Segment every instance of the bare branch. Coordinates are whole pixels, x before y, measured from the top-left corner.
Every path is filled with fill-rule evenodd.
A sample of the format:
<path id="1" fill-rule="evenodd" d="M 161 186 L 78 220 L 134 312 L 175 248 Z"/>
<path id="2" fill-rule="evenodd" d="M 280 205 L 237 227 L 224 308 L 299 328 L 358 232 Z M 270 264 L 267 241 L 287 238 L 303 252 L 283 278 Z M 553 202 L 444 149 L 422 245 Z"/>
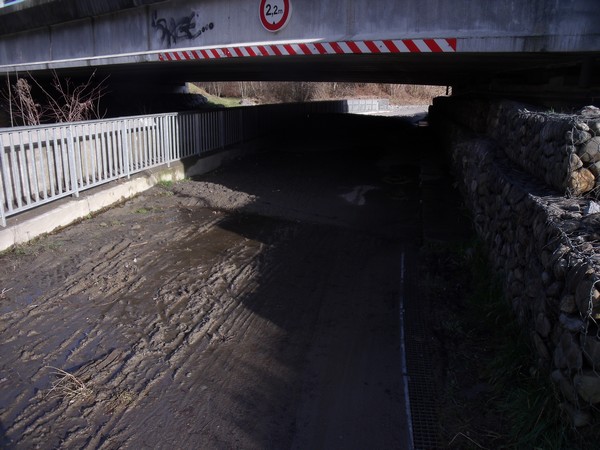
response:
<path id="1" fill-rule="evenodd" d="M 95 118 L 100 118 L 99 102 L 106 90 L 104 85 L 106 78 L 97 83 L 93 80 L 95 72 L 91 74 L 87 81 L 77 85 L 67 78 L 63 80 L 54 71 L 50 89 L 45 87 L 29 74 L 29 78 L 44 97 L 43 103 L 36 102 L 33 96 L 31 83 L 26 78 L 17 78 L 16 84 L 12 88 L 8 80 L 8 92 L 1 92 L 0 97 L 8 102 L 12 120 L 12 111 L 23 125 L 37 125 L 43 122 L 72 122 L 88 120 Z"/>

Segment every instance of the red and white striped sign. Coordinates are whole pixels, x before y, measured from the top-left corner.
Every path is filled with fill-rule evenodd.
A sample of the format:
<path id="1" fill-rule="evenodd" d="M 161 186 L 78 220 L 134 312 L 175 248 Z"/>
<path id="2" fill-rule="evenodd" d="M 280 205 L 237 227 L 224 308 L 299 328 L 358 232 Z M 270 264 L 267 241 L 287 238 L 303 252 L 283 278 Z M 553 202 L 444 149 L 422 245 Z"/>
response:
<path id="1" fill-rule="evenodd" d="M 456 52 L 457 44 L 457 38 L 441 38 L 437 39 L 411 39 L 389 40 L 372 40 L 325 42 L 290 44 L 267 44 L 263 45 L 207 48 L 168 51 L 158 53 L 158 61 L 179 61 L 208 59 L 276 56 L 305 55 L 348 54 L 401 53 L 435 53 Z"/>

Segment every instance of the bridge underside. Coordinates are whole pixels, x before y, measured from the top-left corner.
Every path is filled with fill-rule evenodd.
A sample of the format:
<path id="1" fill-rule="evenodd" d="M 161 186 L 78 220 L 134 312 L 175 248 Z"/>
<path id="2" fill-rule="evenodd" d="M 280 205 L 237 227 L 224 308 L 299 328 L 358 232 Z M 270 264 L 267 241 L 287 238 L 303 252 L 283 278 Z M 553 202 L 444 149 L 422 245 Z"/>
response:
<path id="1" fill-rule="evenodd" d="M 276 34 L 265 30 L 258 19 L 258 2 L 252 6 L 243 0 L 119 0 L 115 1 L 30 0 L 0 10 L 0 84 L 8 74 L 30 73 L 43 83 L 56 71 L 60 76 L 87 79 L 94 70 L 100 79 L 108 77 L 112 92 L 135 93 L 178 92 L 177 87 L 188 81 L 323 81 L 428 84 L 453 87 L 453 92 L 498 95 L 555 106 L 597 103 L 600 98 L 600 36 L 597 31 L 598 13 L 594 0 L 573 0 L 570 6 L 546 0 L 538 2 L 498 2 L 476 8 L 458 0 L 445 2 L 407 2 L 404 6 L 388 0 L 375 0 L 371 2 L 306 0 L 297 2 L 293 20 Z"/>
<path id="2" fill-rule="evenodd" d="M 53 70 L 70 77 L 87 77 L 95 70 L 100 77 L 109 76 L 114 86 L 154 86 L 159 90 L 188 81 L 331 81 L 431 84 L 453 86 L 456 92 L 471 92 L 535 98 L 564 98 L 576 103 L 594 103 L 600 96 L 600 61 L 597 0 L 480 2 L 422 0 L 401 2 L 386 0 L 357 1 L 343 0 L 301 0 L 288 5 L 289 21 L 275 30 L 269 30 L 259 18 L 259 2 L 240 0 L 122 0 L 110 1 L 72 0 L 27 0 L 0 10 L 0 74 L 30 72 L 40 79 L 51 76 Z"/>
<path id="3" fill-rule="evenodd" d="M 388 54 L 295 56 L 167 62 L 163 61 L 124 66 L 115 65 L 97 68 L 100 73 L 133 75 L 142 74 L 147 77 L 180 81 L 238 80 L 307 81 L 362 81 L 454 85 L 474 80 L 485 80 L 525 73 L 533 74 L 540 80 L 552 72 L 570 72 L 579 77 L 579 69 L 585 61 L 591 60 L 596 67 L 600 66 L 600 56 L 592 54 L 550 54 L 506 53 L 502 54 L 418 54 L 394 55 Z M 65 69 L 68 74 L 73 69 Z"/>
<path id="4" fill-rule="evenodd" d="M 596 53 L 445 53 L 417 54 L 312 55 L 275 57 L 228 58 L 204 60 L 143 62 L 136 64 L 110 64 L 93 67 L 77 67 L 57 69 L 58 75 L 76 78 L 88 77 L 93 71 L 100 78 L 109 77 L 110 84 L 116 86 L 166 86 L 179 85 L 188 81 L 333 81 L 426 84 L 452 86 L 455 92 L 472 92 L 515 96 L 523 100 L 535 101 L 542 98 L 546 104 L 580 104 L 597 102 L 600 97 L 600 85 L 597 75 L 600 71 L 600 56 Z M 50 71 L 39 71 L 34 73 L 38 80 L 51 75 Z"/>

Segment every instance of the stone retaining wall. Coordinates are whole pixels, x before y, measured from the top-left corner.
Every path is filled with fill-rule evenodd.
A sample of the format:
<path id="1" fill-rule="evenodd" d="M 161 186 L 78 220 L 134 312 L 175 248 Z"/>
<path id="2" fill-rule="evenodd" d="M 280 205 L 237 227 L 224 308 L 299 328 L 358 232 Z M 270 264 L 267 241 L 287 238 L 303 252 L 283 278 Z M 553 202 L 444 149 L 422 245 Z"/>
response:
<path id="1" fill-rule="evenodd" d="M 564 150 L 576 155 L 582 144 L 571 144 L 573 129 L 589 134 L 586 142 L 595 141 L 595 133 L 589 123 L 597 124 L 600 120 L 582 116 L 560 116 L 544 113 L 530 113 L 522 106 L 506 102 L 474 105 L 472 101 L 467 102 L 470 111 L 487 111 L 487 117 L 473 117 L 472 128 L 467 127 L 465 104 L 459 100 L 452 107 L 451 100 L 445 100 L 442 108 L 432 107 L 431 120 L 440 130 L 450 148 L 457 179 L 461 180 L 465 199 L 473 214 L 476 230 L 489 246 L 492 263 L 504 281 L 504 291 L 511 303 L 519 321 L 530 333 L 540 366 L 546 369 L 564 398 L 562 405 L 572 418 L 575 426 L 582 426 L 593 421 L 594 405 L 600 405 L 600 329 L 596 321 L 600 318 L 600 206 L 594 199 L 574 196 L 570 185 L 556 186 L 559 173 L 577 173 L 582 167 L 566 166 Z M 539 148 L 555 148 L 555 153 L 535 151 Z M 577 128 L 578 124 L 586 124 L 591 129 Z M 511 124 L 520 128 L 511 130 Z"/>
<path id="2" fill-rule="evenodd" d="M 581 114 L 574 115 L 560 114 L 547 111 L 534 111 L 514 102 L 443 98 L 434 99 L 434 107 L 443 114 L 454 118 L 455 121 L 478 133 L 491 137 L 502 147 L 507 157 L 520 167 L 563 194 L 567 195 L 598 194 L 600 190 L 600 115 L 598 109 L 592 108 L 584 109 Z"/>

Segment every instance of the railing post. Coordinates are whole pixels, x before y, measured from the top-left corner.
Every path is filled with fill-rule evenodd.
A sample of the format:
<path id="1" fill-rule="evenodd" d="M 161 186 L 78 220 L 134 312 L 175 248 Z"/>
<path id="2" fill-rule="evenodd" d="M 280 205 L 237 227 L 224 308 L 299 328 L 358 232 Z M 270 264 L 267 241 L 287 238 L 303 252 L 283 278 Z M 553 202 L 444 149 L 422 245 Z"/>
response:
<path id="1" fill-rule="evenodd" d="M 67 131 L 67 148 L 69 163 L 69 170 L 71 181 L 71 185 L 73 192 L 73 197 L 79 197 L 79 181 L 77 175 L 76 164 L 75 149 L 73 139 L 73 135 L 72 126 L 68 126 Z"/>
<path id="2" fill-rule="evenodd" d="M 129 151 L 127 140 L 127 132 L 126 121 L 120 121 L 121 135 L 121 143 L 123 154 L 123 162 L 126 169 L 126 176 L 129 180 L 130 176 Z"/>
<path id="3" fill-rule="evenodd" d="M 1 172 L 0 173 L 0 224 L 2 227 L 6 227 L 7 223 L 6 222 L 6 218 L 4 206 L 5 199 L 4 184 L 3 176 Z M 0 149 L 3 153 L 4 150 L 3 145 Z"/>
<path id="4" fill-rule="evenodd" d="M 6 227 L 6 219 L 4 206 L 4 202 L 8 200 L 5 195 L 4 184 L 9 182 L 9 180 L 4 180 L 4 174 L 7 168 L 4 155 L 4 140 L 2 135 L 0 135 L 0 184 L 0 224 L 2 227 Z"/>
<path id="5" fill-rule="evenodd" d="M 181 134 L 182 130 L 181 123 L 181 117 L 178 113 L 172 118 L 174 119 L 173 136 L 173 141 L 174 149 L 176 157 L 172 158 L 179 160 L 182 158 L 182 150 L 181 152 L 182 144 L 182 138 Z"/>
<path id="6" fill-rule="evenodd" d="M 171 157 L 170 144 L 169 133 L 170 125 L 169 116 L 163 116 L 161 121 L 162 125 L 163 145 L 163 154 L 167 163 L 167 167 L 171 168 Z"/>
<path id="7" fill-rule="evenodd" d="M 241 108 L 238 110 L 240 114 L 239 113 L 240 119 L 239 117 L 240 135 L 240 143 L 243 144 L 244 142 L 244 116 L 243 109 Z"/>
<path id="8" fill-rule="evenodd" d="M 220 131 L 219 135 L 220 141 L 220 147 L 223 149 L 225 146 L 225 136 L 224 115 L 224 111 L 220 111 L 218 112 L 219 116 L 219 125 Z"/>
<path id="9" fill-rule="evenodd" d="M 202 148 L 201 123 L 201 118 L 200 113 L 196 112 L 195 114 L 194 112 L 194 134 L 196 138 L 195 141 L 196 150 L 195 154 L 200 157 L 202 153 Z"/>

